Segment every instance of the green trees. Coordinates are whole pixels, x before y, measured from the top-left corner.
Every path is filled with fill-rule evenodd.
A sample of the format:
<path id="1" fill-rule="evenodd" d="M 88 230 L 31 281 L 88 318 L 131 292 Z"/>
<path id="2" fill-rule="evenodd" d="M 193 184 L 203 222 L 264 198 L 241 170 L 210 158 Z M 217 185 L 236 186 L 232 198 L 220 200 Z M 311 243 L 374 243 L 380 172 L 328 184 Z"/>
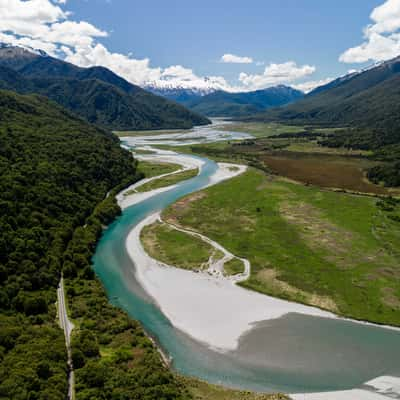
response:
<path id="1" fill-rule="evenodd" d="M 138 179 L 135 163 L 130 154 L 120 148 L 117 138 L 85 123 L 60 107 L 42 98 L 35 96 L 21 96 L 0 90 L 0 398 L 25 399 L 63 399 L 67 390 L 67 369 L 65 343 L 63 333 L 57 326 L 55 303 L 56 299 L 56 288 L 63 268 L 68 276 L 78 276 L 78 272 L 93 279 L 93 272 L 90 268 L 90 258 L 97 239 L 101 233 L 101 224 L 111 219 L 115 210 L 113 205 L 99 211 L 99 220 L 87 222 L 90 229 L 79 228 L 111 188 Z M 74 247 L 65 252 L 75 231 L 78 238 L 90 238 L 83 246 L 76 240 Z M 85 338 L 88 355 L 98 354 L 98 348 Z"/>
<path id="2" fill-rule="evenodd" d="M 120 212 L 114 195 L 128 184 L 142 177 L 136 170 L 136 164 L 129 153 L 121 149 L 116 138 L 81 121 L 59 107 L 39 97 L 28 97 L 0 91 L 0 330 L 0 398 L 22 400 L 59 400 L 65 398 L 67 391 L 67 359 L 64 335 L 57 325 L 55 302 L 57 285 L 62 271 L 67 285 L 66 290 L 71 317 L 77 324 L 72 337 L 72 355 L 76 376 L 76 399 L 139 400 L 184 400 L 188 395 L 169 370 L 162 365 L 157 351 L 140 326 L 121 311 L 110 305 L 103 289 L 91 267 L 91 257 L 104 226 L 112 221 Z"/>
<path id="3" fill-rule="evenodd" d="M 197 125 L 202 125 L 210 123 L 208 119 L 187 109 L 183 106 L 159 96 L 150 93 L 118 76 L 108 69 L 99 67 L 87 68 L 81 68 L 49 56 L 44 57 L 25 51 L 23 55 L 17 47 L 10 63 L 9 55 L 13 50 L 9 48 L 6 50 L 0 49 L 0 88 L 14 90 L 20 93 L 36 93 L 47 97 L 92 123 L 107 129 L 129 130 L 138 129 L 159 129 L 174 128 L 187 129 Z"/>

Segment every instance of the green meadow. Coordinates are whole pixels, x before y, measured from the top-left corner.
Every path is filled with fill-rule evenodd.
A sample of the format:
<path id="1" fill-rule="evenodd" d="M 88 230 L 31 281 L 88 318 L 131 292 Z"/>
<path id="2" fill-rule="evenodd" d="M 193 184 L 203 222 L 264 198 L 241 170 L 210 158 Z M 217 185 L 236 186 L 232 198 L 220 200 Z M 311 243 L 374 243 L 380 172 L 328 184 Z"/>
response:
<path id="1" fill-rule="evenodd" d="M 241 285 L 250 289 L 275 296 L 320 307 L 353 318 L 400 326 L 400 206 L 397 200 L 380 200 L 374 197 L 350 195 L 293 183 L 282 178 L 269 176 L 251 168 L 245 174 L 184 198 L 165 210 L 163 215 L 166 220 L 197 230 L 221 244 L 237 256 L 249 259 L 252 269 L 251 277 Z"/>
<path id="2" fill-rule="evenodd" d="M 201 270 L 207 264 L 210 257 L 215 252 L 212 246 L 195 237 L 179 231 L 163 223 L 157 222 L 144 228 L 141 233 L 141 240 L 146 251 L 151 257 L 168 265 L 174 266 L 178 268 L 193 270 Z"/>
<path id="3" fill-rule="evenodd" d="M 136 190 L 139 192 L 145 192 L 167 186 L 173 185 L 181 181 L 189 179 L 195 177 L 198 173 L 198 169 L 191 169 L 189 170 L 183 171 L 175 174 L 156 179 L 138 187 Z"/>

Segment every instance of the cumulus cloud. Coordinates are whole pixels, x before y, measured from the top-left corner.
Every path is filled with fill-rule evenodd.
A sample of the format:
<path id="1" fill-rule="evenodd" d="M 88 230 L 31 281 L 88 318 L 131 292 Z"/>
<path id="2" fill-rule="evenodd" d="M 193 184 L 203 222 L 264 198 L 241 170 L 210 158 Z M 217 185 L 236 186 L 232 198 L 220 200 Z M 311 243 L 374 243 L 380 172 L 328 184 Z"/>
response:
<path id="1" fill-rule="evenodd" d="M 308 81 L 301 83 L 292 85 L 292 87 L 305 93 L 308 93 L 316 88 L 327 84 L 333 80 L 333 78 L 327 78 L 319 80 Z"/>
<path id="2" fill-rule="evenodd" d="M 361 63 L 369 61 L 380 61 L 396 57 L 400 54 L 400 0 L 387 0 L 381 5 L 375 8 L 372 12 L 370 16 L 373 23 L 364 28 L 364 40 L 360 45 L 347 49 L 344 53 L 340 55 L 339 60 L 346 63 Z"/>
<path id="3" fill-rule="evenodd" d="M 272 63 L 267 66 L 262 74 L 250 75 L 246 73 L 242 73 L 238 76 L 240 81 L 247 89 L 261 89 L 269 86 L 273 86 L 279 84 L 288 84 L 310 75 L 314 73 L 316 69 L 314 66 L 307 65 L 299 66 L 293 61 L 289 61 L 281 64 Z"/>
<path id="4" fill-rule="evenodd" d="M 212 86 L 216 88 L 230 90 L 230 85 L 221 77 L 199 77 L 190 69 L 177 65 L 164 69 L 150 66 L 150 59 L 135 59 L 131 54 L 127 55 L 109 51 L 103 44 L 99 43 L 98 38 L 106 37 L 108 33 L 85 21 L 71 21 L 71 14 L 60 7 L 65 4 L 67 0 L 0 0 L 0 41 L 19 46 L 24 46 L 41 49 L 53 56 L 63 57 L 70 62 L 83 67 L 96 66 L 105 66 L 131 82 L 140 85 L 151 83 L 163 86 L 170 84 L 192 87 Z"/>
<path id="5" fill-rule="evenodd" d="M 67 61 L 83 67 L 98 66 L 106 67 L 133 83 L 143 86 L 151 84 L 161 87 L 182 87 L 186 88 L 219 89 L 230 91 L 247 91 L 266 87 L 281 83 L 290 83 L 314 73 L 315 67 L 307 65 L 297 66 L 293 61 L 281 64 L 269 64 L 262 75 L 249 75 L 243 72 L 239 77 L 240 84 L 234 86 L 230 84 L 221 76 L 198 76 L 193 70 L 180 65 L 173 65 L 166 68 L 154 67 L 148 58 L 137 59 L 131 54 L 123 54 L 110 51 L 101 43 L 101 39 L 108 36 L 108 32 L 102 30 L 86 21 L 74 21 L 71 13 L 65 10 L 66 0 L 0 0 L 0 41 L 15 45 L 41 49 L 53 56 L 63 58 Z M 223 54 L 221 62 L 232 63 L 249 64 L 253 62 L 252 58 L 230 54 Z"/>
<path id="6" fill-rule="evenodd" d="M 94 38 L 107 36 L 107 33 L 84 21 L 77 22 L 68 20 L 70 14 L 62 9 L 59 5 L 55 4 L 48 0 L 0 0 L 0 32 L 2 33 L 1 40 L 16 45 L 24 45 L 42 49 L 48 52 L 52 55 L 56 55 L 61 45 L 70 46 L 88 46 L 93 43 Z M 58 1 L 58 4 L 62 4 L 66 1 Z"/>
<path id="7" fill-rule="evenodd" d="M 245 64 L 249 64 L 253 63 L 253 59 L 251 57 L 234 55 L 235 54 L 229 54 L 229 53 L 223 55 L 220 60 L 223 63 L 230 63 Z"/>
<path id="8" fill-rule="evenodd" d="M 77 46 L 72 49 L 65 46 L 61 49 L 66 53 L 66 60 L 72 63 L 83 67 L 98 66 L 103 66 L 108 68 L 133 83 L 140 84 L 147 81 L 159 79 L 161 72 L 161 68 L 151 68 L 149 59 L 138 60 L 130 57 L 123 54 L 110 52 L 106 47 L 99 43 L 94 45 L 82 46 Z"/>

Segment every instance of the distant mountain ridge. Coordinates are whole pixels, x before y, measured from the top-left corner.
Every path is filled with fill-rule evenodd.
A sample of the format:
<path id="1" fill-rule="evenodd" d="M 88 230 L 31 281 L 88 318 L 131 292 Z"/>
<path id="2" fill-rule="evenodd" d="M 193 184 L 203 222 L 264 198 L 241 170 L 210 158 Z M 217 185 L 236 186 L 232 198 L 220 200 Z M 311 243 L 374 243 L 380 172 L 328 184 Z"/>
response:
<path id="1" fill-rule="evenodd" d="M 318 88 L 308 94 L 302 99 L 292 104 L 270 110 L 252 117 L 249 119 L 266 121 L 277 120 L 295 123 L 310 123 L 334 125 L 348 125 L 390 130 L 400 125 L 400 56 L 360 72 L 347 75 Z"/>
<path id="2" fill-rule="evenodd" d="M 190 88 L 185 88 L 184 86 L 176 85 L 164 86 L 160 86 L 154 83 L 155 84 L 148 84 L 144 86 L 144 89 L 149 91 L 154 94 L 161 96 L 179 103 L 184 105 L 188 102 L 193 100 L 198 99 L 204 96 L 212 93 L 216 91 L 217 89 L 211 87 L 205 88 L 196 87 Z"/>
<path id="3" fill-rule="evenodd" d="M 175 128 L 190 128 L 194 125 L 203 125 L 211 122 L 208 119 L 187 109 L 183 106 L 148 92 L 137 86 L 130 83 L 106 68 L 102 67 L 81 68 L 69 63 L 49 56 L 43 52 L 34 52 L 24 48 L 2 45 L 0 49 L 0 87 L 22 93 L 36 93 L 46 96 L 91 122 L 107 129 L 121 130 Z"/>
<path id="4" fill-rule="evenodd" d="M 332 147 L 341 147 L 363 149 L 373 151 L 375 158 L 386 163 L 378 165 L 368 172 L 368 178 L 377 183 L 385 182 L 388 186 L 400 186 L 400 56 L 391 60 L 375 65 L 360 72 L 350 74 L 317 89 L 310 93 L 298 102 L 246 118 L 249 121 L 271 121 L 302 125 L 315 125 L 347 128 L 338 131 L 321 140 L 320 143 Z"/>
<path id="5" fill-rule="evenodd" d="M 269 108 L 284 105 L 298 100 L 304 97 L 304 93 L 300 91 L 284 85 L 280 85 L 261 90 L 246 92 L 239 92 L 233 93 L 219 90 L 203 96 L 181 101 L 185 106 L 198 113 L 212 117 L 237 117 L 251 115 L 265 110 Z"/>

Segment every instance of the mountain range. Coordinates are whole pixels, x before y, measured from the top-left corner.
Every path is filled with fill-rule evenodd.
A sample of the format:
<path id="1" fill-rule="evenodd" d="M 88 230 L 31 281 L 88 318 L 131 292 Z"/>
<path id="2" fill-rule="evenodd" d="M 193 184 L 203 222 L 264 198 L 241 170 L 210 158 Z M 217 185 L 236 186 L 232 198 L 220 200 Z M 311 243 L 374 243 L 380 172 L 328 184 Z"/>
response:
<path id="1" fill-rule="evenodd" d="M 385 182 L 388 186 L 400 186 L 400 56 L 359 72 L 346 75 L 316 89 L 295 103 L 274 109 L 246 118 L 249 121 L 271 121 L 302 125 L 314 125 L 343 128 L 320 139 L 320 144 L 332 147 L 343 147 L 361 149 L 373 151 L 373 157 L 378 160 L 386 162 L 378 165 L 368 172 L 369 179 L 377 183 Z"/>
<path id="2" fill-rule="evenodd" d="M 276 120 L 297 124 L 316 124 L 334 126 L 360 127 L 369 130 L 374 129 L 379 131 L 386 137 L 391 136 L 393 140 L 400 139 L 398 127 L 400 123 L 400 56 L 360 72 L 347 75 L 318 88 L 308 94 L 302 99 L 292 104 L 282 107 L 273 109 L 251 117 L 251 119 L 266 121 Z"/>
<path id="3" fill-rule="evenodd" d="M 232 93 L 219 90 L 201 97 L 187 100 L 182 102 L 188 108 L 198 113 L 212 117 L 238 117 L 255 114 L 271 108 L 291 103 L 304 97 L 304 93 L 300 91 L 284 85 L 271 87 L 261 90 L 246 92 L 240 92 Z"/>
<path id="4" fill-rule="evenodd" d="M 177 102 L 197 113 L 211 117 L 238 117 L 250 115 L 264 111 L 270 108 L 288 104 L 304 97 L 304 93 L 300 91 L 287 86 L 281 85 L 260 90 L 245 92 L 230 92 L 222 90 L 214 85 L 208 85 L 203 81 L 201 86 L 195 87 L 188 87 L 177 85 L 161 85 L 154 84 L 146 85 L 145 88 L 153 93 Z"/>
<path id="5" fill-rule="evenodd" d="M 194 125 L 203 125 L 211 122 L 208 119 L 174 102 L 146 91 L 138 86 L 132 84 L 106 68 L 100 67 L 81 68 L 67 62 L 48 56 L 45 52 L 31 51 L 24 48 L 2 45 L 0 49 L 0 88 L 14 90 L 24 94 L 33 93 L 45 96 L 65 107 L 88 121 L 104 128 L 118 130 L 158 129 L 167 128 L 190 128 Z"/>
<path id="6" fill-rule="evenodd" d="M 184 85 L 175 84 L 165 85 L 160 86 L 157 82 L 152 84 L 145 84 L 144 89 L 152 93 L 166 98 L 172 100 L 181 104 L 185 104 L 193 100 L 198 99 L 209 94 L 221 89 L 217 89 L 212 86 L 185 87 Z"/>

